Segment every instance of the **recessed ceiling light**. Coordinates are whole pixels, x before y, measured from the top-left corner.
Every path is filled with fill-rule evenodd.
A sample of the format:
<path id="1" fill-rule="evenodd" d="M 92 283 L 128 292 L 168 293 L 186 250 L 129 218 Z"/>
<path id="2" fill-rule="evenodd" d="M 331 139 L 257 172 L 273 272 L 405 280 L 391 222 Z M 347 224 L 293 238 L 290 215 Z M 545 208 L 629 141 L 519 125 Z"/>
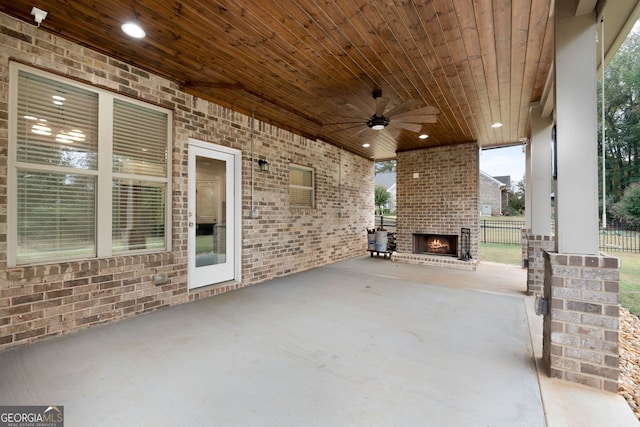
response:
<path id="1" fill-rule="evenodd" d="M 370 147 L 370 144 L 369 143 L 365 143 L 361 145 L 363 146 L 362 147 L 366 148 Z"/>
<path id="2" fill-rule="evenodd" d="M 134 22 L 126 22 L 128 23 L 124 23 L 121 27 L 122 31 L 124 32 L 131 37 L 140 39 L 145 37 L 146 35 L 145 31 L 144 31 L 140 25 Z"/>
<path id="3" fill-rule="evenodd" d="M 421 139 L 425 139 L 429 138 L 429 135 L 427 134 L 420 134 L 419 137 Z"/>
<path id="4" fill-rule="evenodd" d="M 499 122 L 496 122 L 491 125 L 492 128 L 498 128 L 503 126 L 503 124 Z"/>

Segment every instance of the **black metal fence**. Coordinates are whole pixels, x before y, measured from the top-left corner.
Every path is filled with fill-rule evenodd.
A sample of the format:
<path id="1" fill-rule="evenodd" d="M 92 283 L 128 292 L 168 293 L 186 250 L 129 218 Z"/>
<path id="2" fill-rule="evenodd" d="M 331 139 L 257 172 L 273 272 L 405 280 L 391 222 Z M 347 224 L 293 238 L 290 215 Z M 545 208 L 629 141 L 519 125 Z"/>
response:
<path id="1" fill-rule="evenodd" d="M 480 219 L 480 242 L 483 243 L 513 245 L 522 245 L 522 240 L 521 231 L 525 226 L 525 222 L 518 220 L 498 220 Z M 618 224 L 612 224 L 605 228 L 600 228 L 600 250 L 607 252 L 612 252 L 619 251 L 640 253 L 640 230 L 624 227 Z M 377 215 L 375 218 L 375 226 L 386 229 L 390 232 L 396 232 L 396 218 Z"/>
<path id="2" fill-rule="evenodd" d="M 514 245 L 521 245 L 522 241 L 521 231 L 525 226 L 525 221 L 512 221 L 490 220 L 481 219 L 480 228 L 480 237 L 481 243 L 486 243 Z"/>
<path id="3" fill-rule="evenodd" d="M 521 231 L 525 226 L 525 221 L 519 221 L 489 220 L 482 219 L 480 222 L 480 237 L 481 243 L 503 244 L 510 245 L 521 245 Z M 640 231 L 621 227 L 613 223 L 606 228 L 600 228 L 600 249 L 609 252 L 616 251 L 633 252 L 640 253 Z"/>
<path id="4" fill-rule="evenodd" d="M 640 253 L 640 232 L 636 230 L 631 230 L 609 225 L 606 229 L 600 228 L 600 249 L 606 252 L 617 251 L 631 252 Z"/>

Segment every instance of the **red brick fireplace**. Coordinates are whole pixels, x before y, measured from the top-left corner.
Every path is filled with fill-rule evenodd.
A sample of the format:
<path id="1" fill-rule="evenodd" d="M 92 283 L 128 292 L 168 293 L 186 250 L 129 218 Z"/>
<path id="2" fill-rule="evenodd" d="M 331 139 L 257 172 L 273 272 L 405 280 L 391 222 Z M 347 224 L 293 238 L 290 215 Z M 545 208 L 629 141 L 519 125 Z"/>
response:
<path id="1" fill-rule="evenodd" d="M 476 143 L 468 143 L 458 145 L 403 152 L 397 154 L 397 251 L 394 257 L 395 261 L 434 265 L 440 265 L 454 268 L 475 269 L 479 254 L 479 211 L 478 205 L 479 183 L 479 149 Z M 465 248 L 461 247 L 464 240 Z"/>

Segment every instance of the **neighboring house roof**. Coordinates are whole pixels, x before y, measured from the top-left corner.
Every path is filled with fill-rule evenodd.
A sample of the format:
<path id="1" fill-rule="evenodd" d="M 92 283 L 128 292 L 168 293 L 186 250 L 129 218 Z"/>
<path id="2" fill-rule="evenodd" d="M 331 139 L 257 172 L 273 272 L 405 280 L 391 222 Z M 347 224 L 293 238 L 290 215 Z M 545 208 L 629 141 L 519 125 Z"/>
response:
<path id="1" fill-rule="evenodd" d="M 482 171 L 480 171 L 480 174 L 493 182 L 502 189 L 510 185 L 510 176 L 493 177 Z"/>
<path id="2" fill-rule="evenodd" d="M 492 178 L 502 183 L 506 186 L 507 189 L 511 188 L 511 177 L 509 176 L 496 176 Z"/>
<path id="3" fill-rule="evenodd" d="M 377 173 L 375 176 L 375 184 L 376 186 L 380 185 L 385 187 L 388 191 L 395 186 L 396 182 L 396 172 L 384 172 L 382 173 Z"/>

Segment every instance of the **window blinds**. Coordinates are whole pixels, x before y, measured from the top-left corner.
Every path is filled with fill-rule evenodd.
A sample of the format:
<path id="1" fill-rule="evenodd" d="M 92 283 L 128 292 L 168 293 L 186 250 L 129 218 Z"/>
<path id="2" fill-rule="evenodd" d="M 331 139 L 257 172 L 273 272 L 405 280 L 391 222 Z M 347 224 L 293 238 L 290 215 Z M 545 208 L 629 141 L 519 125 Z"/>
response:
<path id="1" fill-rule="evenodd" d="M 113 157 L 113 172 L 160 177 L 166 177 L 167 153 L 167 114 L 119 100 L 114 100 Z"/>
<path id="2" fill-rule="evenodd" d="M 289 195 L 290 207 L 295 208 L 314 208 L 314 182 L 313 169 L 303 167 L 294 165 L 290 165 L 290 178 Z"/>
<path id="3" fill-rule="evenodd" d="M 50 80 L 43 77 L 20 72 L 18 85 L 17 161 L 50 166 L 59 166 L 93 170 L 97 169 L 97 159 L 98 99 L 97 94 L 56 81 Z"/>
<path id="4" fill-rule="evenodd" d="M 114 174 L 112 200 L 113 210 L 112 233 L 112 245 L 114 253 L 139 249 L 163 248 L 165 232 L 165 196 L 167 165 L 167 129 L 168 123 L 167 114 L 115 99 L 114 111 L 113 170 Z M 153 182 L 153 178 L 165 178 L 160 182 Z M 132 180 L 131 175 L 137 176 Z"/>
<path id="5" fill-rule="evenodd" d="M 95 196 L 96 174 L 97 162 L 97 113 L 98 103 L 96 94 L 59 82 L 42 77 L 20 72 L 18 80 L 17 131 L 16 151 L 17 169 L 17 228 L 18 244 L 16 259 L 18 263 L 23 263 L 77 256 L 96 256 Z"/>

